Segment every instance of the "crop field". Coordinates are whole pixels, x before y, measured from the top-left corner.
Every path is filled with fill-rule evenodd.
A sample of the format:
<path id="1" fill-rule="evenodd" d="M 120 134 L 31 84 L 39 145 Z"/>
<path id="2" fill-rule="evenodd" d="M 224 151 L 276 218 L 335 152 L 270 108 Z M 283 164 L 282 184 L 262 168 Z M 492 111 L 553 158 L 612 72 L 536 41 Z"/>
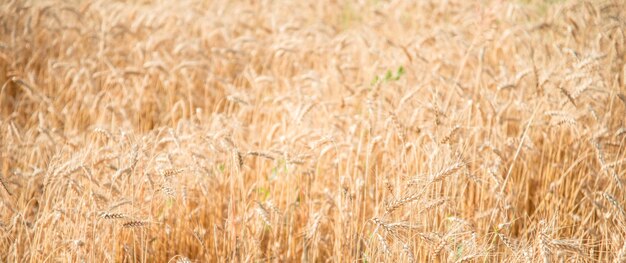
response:
<path id="1" fill-rule="evenodd" d="M 0 262 L 626 262 L 626 1 L 448 0 L 360 0 L 356 1 L 222 0 L 128 0 L 6 0 L 0 2 Z"/>

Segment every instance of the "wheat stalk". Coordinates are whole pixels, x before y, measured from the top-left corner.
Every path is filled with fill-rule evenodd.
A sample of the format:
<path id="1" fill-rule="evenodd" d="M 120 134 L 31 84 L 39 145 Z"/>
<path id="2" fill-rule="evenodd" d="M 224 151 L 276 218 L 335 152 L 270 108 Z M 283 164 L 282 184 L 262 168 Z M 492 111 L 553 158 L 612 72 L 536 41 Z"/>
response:
<path id="1" fill-rule="evenodd" d="M 415 257 L 410 246 L 409 245 L 405 243 L 403 246 L 403 249 L 406 254 L 407 254 L 407 258 L 408 262 L 412 263 L 415 262 Z"/>
<path id="2" fill-rule="evenodd" d="M 5 180 L 1 174 L 0 175 L 0 184 L 2 187 L 7 193 L 7 194 L 12 195 L 11 191 L 9 191 L 9 190 L 5 181 Z"/>
<path id="3" fill-rule="evenodd" d="M 257 201 L 257 205 L 256 210 L 257 214 L 262 220 L 266 225 L 271 227 L 272 225 L 270 218 L 270 214 L 266 207 L 261 203 Z"/>
<path id="4" fill-rule="evenodd" d="M 134 220 L 132 221 L 128 221 L 122 224 L 123 227 L 126 228 L 138 228 L 143 227 L 149 225 L 149 222 L 145 221 L 142 221 Z"/>
<path id="5" fill-rule="evenodd" d="M 104 212 L 100 214 L 100 217 L 104 219 L 122 219 L 127 217 L 127 216 L 121 213 L 112 213 Z"/>

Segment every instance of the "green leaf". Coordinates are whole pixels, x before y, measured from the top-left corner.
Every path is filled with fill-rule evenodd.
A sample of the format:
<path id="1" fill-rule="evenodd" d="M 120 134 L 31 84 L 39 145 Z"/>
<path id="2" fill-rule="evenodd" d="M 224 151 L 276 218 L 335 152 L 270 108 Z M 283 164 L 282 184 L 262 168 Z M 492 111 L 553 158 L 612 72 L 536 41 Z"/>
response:
<path id="1" fill-rule="evenodd" d="M 278 178 L 278 166 L 271 168 L 271 174 L 269 180 L 272 181 Z"/>
<path id="2" fill-rule="evenodd" d="M 405 68 L 404 70 L 403 66 L 400 66 L 397 70 L 396 76 L 396 80 L 397 80 L 405 74 Z"/>
<path id="3" fill-rule="evenodd" d="M 260 196 L 261 201 L 263 201 L 267 200 L 270 194 L 270 190 L 267 188 L 263 187 L 259 187 L 258 189 L 257 187 L 257 192 Z"/>
<path id="4" fill-rule="evenodd" d="M 384 77 L 385 81 L 388 81 L 392 79 L 393 78 L 393 74 L 391 70 L 389 70 L 386 72 L 385 79 Z"/>
<path id="5" fill-rule="evenodd" d="M 373 86 L 377 84 L 378 84 L 379 80 L 379 77 L 377 76 L 375 76 L 371 82 L 371 84 L 370 82 L 371 86 Z"/>

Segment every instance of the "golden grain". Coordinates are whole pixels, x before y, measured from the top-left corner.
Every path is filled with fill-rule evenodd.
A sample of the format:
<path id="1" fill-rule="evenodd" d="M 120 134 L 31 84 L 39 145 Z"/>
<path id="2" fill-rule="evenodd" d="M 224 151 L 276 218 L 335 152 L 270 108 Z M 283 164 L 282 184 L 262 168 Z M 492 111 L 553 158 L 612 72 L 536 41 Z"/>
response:
<path id="1" fill-rule="evenodd" d="M 625 219 L 623 180 L 626 172 L 624 42 L 626 4 L 622 1 L 433 1 L 203 1 L 199 0 L 125 1 L 7 1 L 0 3 L 0 213 L 0 262 L 210 262 L 218 260 L 229 262 L 353 262 L 358 261 L 411 262 L 624 261 Z"/>

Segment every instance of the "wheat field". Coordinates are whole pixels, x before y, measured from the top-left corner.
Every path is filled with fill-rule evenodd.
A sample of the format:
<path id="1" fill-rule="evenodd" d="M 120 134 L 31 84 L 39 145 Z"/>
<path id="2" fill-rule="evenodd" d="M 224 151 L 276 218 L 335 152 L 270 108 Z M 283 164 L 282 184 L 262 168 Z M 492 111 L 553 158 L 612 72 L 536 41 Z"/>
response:
<path id="1" fill-rule="evenodd" d="M 6 0 L 0 4 L 0 262 L 626 262 L 626 35 L 626 1 L 443 0 L 407 1 L 400 0 L 318 1 L 259 0 L 49 1 Z"/>

